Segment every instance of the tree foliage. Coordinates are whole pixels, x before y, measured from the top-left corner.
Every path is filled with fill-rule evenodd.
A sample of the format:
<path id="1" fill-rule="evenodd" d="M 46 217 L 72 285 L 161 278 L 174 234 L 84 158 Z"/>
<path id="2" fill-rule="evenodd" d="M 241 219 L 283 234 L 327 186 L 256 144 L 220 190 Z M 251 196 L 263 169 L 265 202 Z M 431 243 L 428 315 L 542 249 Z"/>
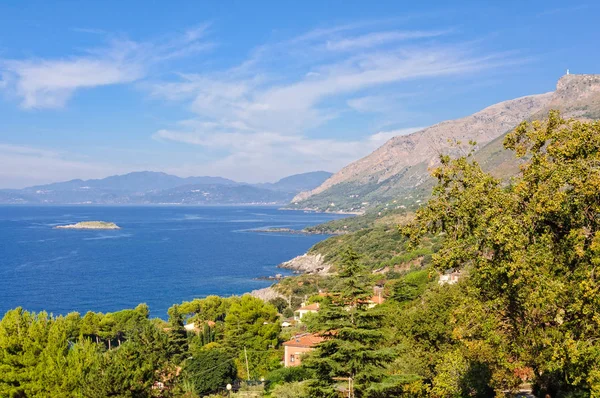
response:
<path id="1" fill-rule="evenodd" d="M 483 172 L 479 164 L 466 157 L 454 160 L 444 156 L 434 175 L 438 180 L 432 199 L 417 213 L 415 222 L 403 230 L 414 241 L 429 233 L 443 234 L 445 238 L 440 251 L 433 256 L 434 265 L 440 270 L 459 268 L 469 274 L 467 297 L 456 310 L 455 338 L 466 348 L 466 365 L 457 357 L 457 367 L 470 366 L 483 359 L 489 369 L 491 385 L 498 391 L 514 388 L 521 380 L 519 376 L 532 379 L 541 392 L 553 394 L 571 391 L 586 391 L 595 395 L 600 394 L 600 385 L 596 369 L 600 368 L 600 299 L 596 268 L 600 263 L 600 123 L 563 120 L 557 112 L 551 112 L 546 122 L 523 123 L 504 140 L 505 147 L 514 151 L 522 159 L 521 174 L 508 185 Z"/>
<path id="2" fill-rule="evenodd" d="M 340 379 L 349 379 L 354 385 L 354 393 L 356 397 L 364 396 L 370 384 L 379 381 L 384 375 L 382 370 L 390 357 L 389 352 L 381 347 L 384 336 L 380 329 L 382 322 L 383 314 L 376 309 L 369 308 L 368 300 L 373 294 L 365 282 L 364 269 L 360 263 L 358 254 L 350 249 L 344 253 L 337 290 L 321 302 L 321 308 L 314 324 L 317 332 L 325 338 L 307 360 L 307 366 L 314 371 L 315 378 L 309 386 L 309 392 L 311 397 L 336 397 L 336 386 Z"/>
<path id="3" fill-rule="evenodd" d="M 220 390 L 224 390 L 226 385 L 233 382 L 237 376 L 237 371 L 232 356 L 225 351 L 220 349 L 200 351 L 191 359 L 185 362 L 184 377 L 192 383 L 195 393 L 202 396 Z"/>

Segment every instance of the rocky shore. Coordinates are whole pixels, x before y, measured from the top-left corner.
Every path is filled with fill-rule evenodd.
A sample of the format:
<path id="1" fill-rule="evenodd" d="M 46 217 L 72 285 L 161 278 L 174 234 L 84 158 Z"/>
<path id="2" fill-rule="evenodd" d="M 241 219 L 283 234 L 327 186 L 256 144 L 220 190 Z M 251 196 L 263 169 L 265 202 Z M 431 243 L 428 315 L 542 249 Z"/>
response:
<path id="1" fill-rule="evenodd" d="M 279 265 L 278 268 L 290 269 L 291 270 L 298 274 L 311 274 L 328 275 L 331 266 L 325 262 L 323 254 L 308 254 L 308 253 L 294 258 Z M 268 301 L 278 297 L 287 298 L 274 289 L 275 284 L 269 287 L 254 290 L 248 293 L 253 296 L 261 299 L 264 301 Z"/>
<path id="2" fill-rule="evenodd" d="M 282 294 L 278 293 L 272 286 L 264 288 L 254 290 L 248 293 L 252 296 L 256 297 L 264 301 L 269 301 L 276 298 L 280 297 L 285 298 Z"/>
<path id="3" fill-rule="evenodd" d="M 306 253 L 308 254 L 301 255 L 279 265 L 278 268 L 290 269 L 297 273 L 318 274 L 325 275 L 329 273 L 330 265 L 325 262 L 323 255 L 319 254 L 310 254 Z"/>

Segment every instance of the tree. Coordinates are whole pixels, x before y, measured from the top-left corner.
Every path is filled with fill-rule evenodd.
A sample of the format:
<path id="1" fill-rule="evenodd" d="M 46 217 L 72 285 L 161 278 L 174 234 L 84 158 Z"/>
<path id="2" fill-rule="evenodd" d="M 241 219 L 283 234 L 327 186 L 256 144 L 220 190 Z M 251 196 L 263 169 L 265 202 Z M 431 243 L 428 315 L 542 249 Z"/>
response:
<path id="1" fill-rule="evenodd" d="M 179 310 L 179 305 L 174 305 L 168 309 L 169 318 L 168 322 L 169 328 L 168 332 L 170 344 L 169 351 L 176 361 L 182 361 L 185 353 L 188 349 L 187 337 L 187 333 L 184 327 L 183 316 Z"/>
<path id="2" fill-rule="evenodd" d="M 232 304 L 225 319 L 225 344 L 229 347 L 236 349 L 240 354 L 240 360 L 244 362 L 246 354 L 250 365 L 250 375 L 246 375 L 246 378 L 256 377 L 264 375 L 278 365 L 280 360 L 278 352 L 268 351 L 277 348 L 279 341 L 278 337 L 281 329 L 276 310 L 272 305 L 250 295 L 245 295 L 237 302 Z M 244 355 L 243 349 L 247 349 Z"/>
<path id="3" fill-rule="evenodd" d="M 277 310 L 279 313 L 283 313 L 285 309 L 289 307 L 288 301 L 281 297 L 277 297 L 270 300 L 269 299 L 269 303 L 273 305 Z"/>
<path id="4" fill-rule="evenodd" d="M 201 396 L 224 389 L 227 384 L 231 383 L 236 379 L 237 373 L 234 362 L 234 358 L 223 350 L 217 349 L 203 350 L 195 354 L 193 358 L 186 361 L 184 369 L 184 380 L 191 381 L 195 393 Z"/>
<path id="5" fill-rule="evenodd" d="M 528 375 L 542 395 L 575 392 L 600 395 L 600 382 L 596 369 L 600 368 L 600 285 L 597 280 L 597 268 L 600 264 L 600 128 L 600 122 L 590 123 L 563 119 L 553 110 L 545 122 L 523 123 L 505 138 L 505 147 L 516 152 L 523 162 L 520 174 L 507 186 L 487 173 L 469 156 L 453 160 L 443 155 L 434 175 L 438 181 L 431 200 L 417 212 L 415 221 L 402 230 L 415 242 L 428 233 L 441 234 L 445 237 L 441 249 L 432 259 L 439 271 L 457 267 L 468 272 L 467 297 L 455 313 L 457 324 L 453 334 L 468 349 L 469 363 L 483 359 L 491 373 L 490 382 L 497 391 L 514 388 L 520 382 L 519 375 Z"/>
<path id="6" fill-rule="evenodd" d="M 175 367 L 169 363 L 170 340 L 166 334 L 147 321 L 135 331 L 131 331 L 124 343 L 116 349 L 109 350 L 99 355 L 97 359 L 93 364 L 92 370 L 87 373 L 83 385 L 83 395 L 87 397 L 125 396 L 146 397 L 150 396 L 151 388 L 155 381 L 160 381 L 166 384 L 174 383 Z"/>
<path id="7" fill-rule="evenodd" d="M 366 284 L 363 268 L 360 264 L 358 254 L 349 248 L 344 254 L 339 274 L 338 290 L 323 301 L 315 324 L 316 332 L 326 338 L 305 361 L 306 366 L 314 371 L 315 376 L 308 388 L 310 397 L 337 397 L 336 384 L 339 379 L 350 379 L 354 386 L 355 397 L 364 397 L 371 383 L 380 381 L 384 375 L 383 368 L 391 356 L 389 351 L 381 347 L 384 337 L 381 330 L 383 314 L 378 308 L 368 309 L 368 300 L 372 294 Z"/>

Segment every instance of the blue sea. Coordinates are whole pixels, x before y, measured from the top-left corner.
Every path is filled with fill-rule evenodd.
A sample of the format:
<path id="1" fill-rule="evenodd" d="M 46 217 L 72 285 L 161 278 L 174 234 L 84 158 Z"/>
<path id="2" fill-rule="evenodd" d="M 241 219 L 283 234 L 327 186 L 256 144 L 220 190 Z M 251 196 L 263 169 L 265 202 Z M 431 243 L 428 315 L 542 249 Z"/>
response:
<path id="1" fill-rule="evenodd" d="M 56 314 L 93 311 L 110 312 L 146 303 L 150 306 L 152 316 L 165 317 L 167 309 L 173 304 L 212 294 L 227 296 L 269 286 L 272 282 L 254 279 L 282 272 L 277 265 L 305 252 L 313 245 L 327 237 L 322 235 L 305 235 L 252 232 L 253 229 L 276 227 L 298 229 L 343 217 L 339 215 L 284 211 L 271 207 L 129 207 L 47 206 L 43 207 L 1 206 L 0 211 L 0 315 L 17 306 L 36 312 L 43 310 Z M 54 226 L 94 220 L 114 222 L 120 226 L 120 230 L 54 230 Z"/>

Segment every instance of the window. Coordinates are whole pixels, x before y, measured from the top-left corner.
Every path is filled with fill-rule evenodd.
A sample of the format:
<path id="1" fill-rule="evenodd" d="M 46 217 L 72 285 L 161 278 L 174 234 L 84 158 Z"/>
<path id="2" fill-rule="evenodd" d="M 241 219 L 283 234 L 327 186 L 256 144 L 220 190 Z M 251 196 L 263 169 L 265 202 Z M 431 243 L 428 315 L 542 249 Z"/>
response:
<path id="1" fill-rule="evenodd" d="M 295 362 L 295 355 L 293 354 L 291 355 L 290 356 L 290 362 Z"/>

